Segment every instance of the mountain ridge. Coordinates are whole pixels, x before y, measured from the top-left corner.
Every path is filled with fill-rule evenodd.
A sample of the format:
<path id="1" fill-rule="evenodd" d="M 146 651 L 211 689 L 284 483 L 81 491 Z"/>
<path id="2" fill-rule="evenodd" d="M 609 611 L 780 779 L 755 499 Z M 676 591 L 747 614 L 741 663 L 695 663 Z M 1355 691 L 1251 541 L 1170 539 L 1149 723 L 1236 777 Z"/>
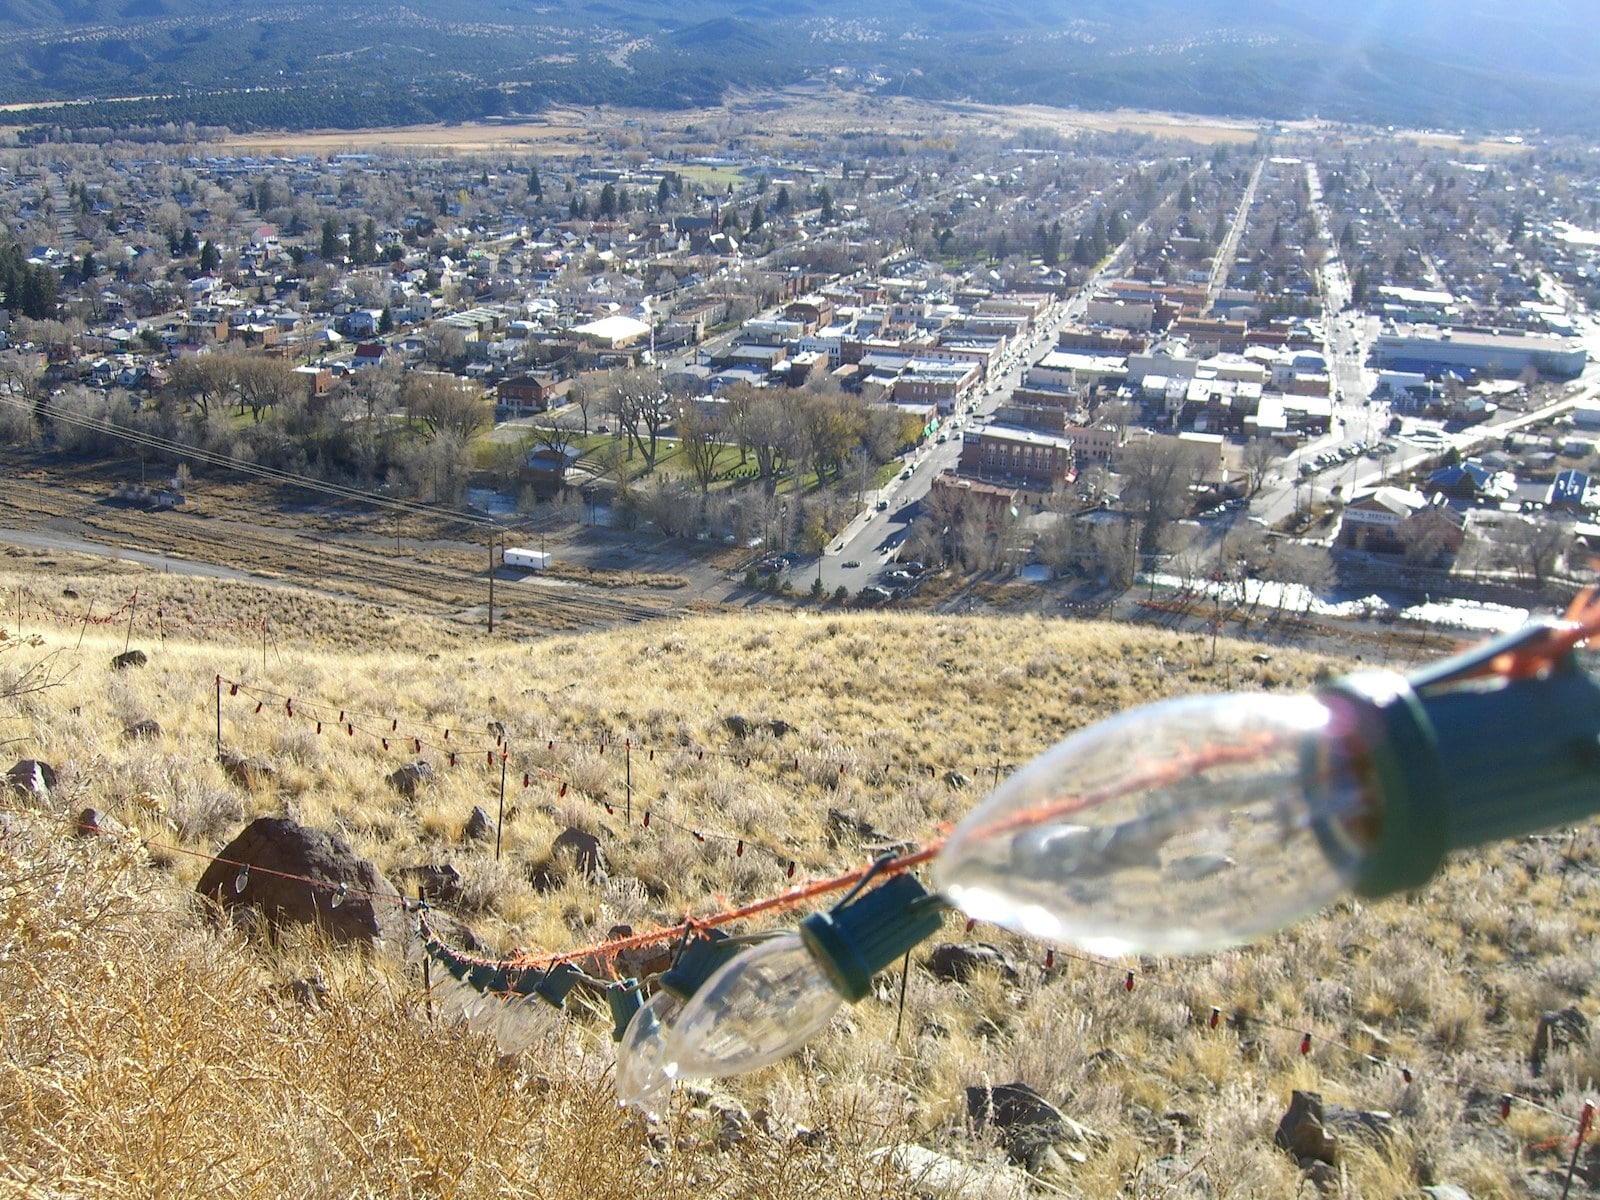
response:
<path id="1" fill-rule="evenodd" d="M 1172 108 L 1217 115 L 1288 119 L 1317 116 L 1360 123 L 1509 131 L 1589 132 L 1600 126 L 1600 87 L 1588 67 L 1600 54 L 1600 32 L 1575 0 L 1547 0 L 1535 18 L 1507 0 L 1418 0 L 1403 12 L 1371 0 L 1330 13 L 1310 0 L 1126 0 L 1046 0 L 1042 3 L 889 0 L 866 15 L 844 0 L 811 0 L 790 6 L 750 0 L 730 8 L 707 0 L 519 3 L 508 0 L 355 0 L 341 4 L 240 0 L 222 11 L 200 0 L 16 0 L 0 13 L 0 103 L 41 105 L 118 97 L 160 97 L 129 115 L 232 125 L 369 124 L 389 106 L 395 120 L 462 119 L 536 111 L 553 103 L 677 107 L 716 102 L 727 89 L 783 86 L 823 75 L 856 75 L 868 89 L 907 90 L 929 99 Z M 282 102 L 295 89 L 352 89 L 375 102 L 352 104 Z M 73 117 L 68 123 L 117 123 L 115 111 Z"/>

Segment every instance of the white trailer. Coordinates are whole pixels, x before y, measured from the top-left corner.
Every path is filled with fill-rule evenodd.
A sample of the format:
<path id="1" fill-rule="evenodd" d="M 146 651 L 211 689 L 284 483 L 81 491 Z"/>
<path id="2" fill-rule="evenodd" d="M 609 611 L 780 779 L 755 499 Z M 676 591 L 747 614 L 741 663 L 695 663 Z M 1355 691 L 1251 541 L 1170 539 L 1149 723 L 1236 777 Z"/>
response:
<path id="1" fill-rule="evenodd" d="M 503 563 L 508 566 L 537 570 L 547 569 L 550 564 L 550 555 L 545 552 L 529 548 L 508 547 L 504 550 Z"/>

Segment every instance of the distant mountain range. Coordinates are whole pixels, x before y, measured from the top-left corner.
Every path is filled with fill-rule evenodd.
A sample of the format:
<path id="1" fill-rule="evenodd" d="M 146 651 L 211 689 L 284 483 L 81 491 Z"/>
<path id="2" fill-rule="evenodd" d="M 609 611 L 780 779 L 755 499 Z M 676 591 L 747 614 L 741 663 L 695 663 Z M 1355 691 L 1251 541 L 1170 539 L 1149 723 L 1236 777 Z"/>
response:
<path id="1" fill-rule="evenodd" d="M 714 102 L 730 87 L 757 88 L 825 77 L 869 89 L 943 99 L 1085 107 L 1131 106 L 1282 119 L 1318 115 L 1337 120 L 1484 131 L 1592 132 L 1600 127 L 1600 29 L 1590 0 L 1017 0 L 757 0 L 728 4 L 699 0 L 408 0 L 228 0 L 9 0 L 0 7 L 0 103 L 93 101 L 24 118 L 69 125 L 185 120 L 236 127 L 386 124 L 531 112 L 559 103 L 681 107 Z"/>

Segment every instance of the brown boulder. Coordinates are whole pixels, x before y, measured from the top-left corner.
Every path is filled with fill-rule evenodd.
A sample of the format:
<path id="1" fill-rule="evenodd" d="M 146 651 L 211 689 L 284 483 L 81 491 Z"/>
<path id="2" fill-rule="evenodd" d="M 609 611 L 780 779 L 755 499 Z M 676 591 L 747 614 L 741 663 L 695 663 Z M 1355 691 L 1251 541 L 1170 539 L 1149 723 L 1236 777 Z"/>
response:
<path id="1" fill-rule="evenodd" d="M 453 903 L 461 897 L 464 882 L 459 872 L 453 865 L 447 863 L 441 865 L 425 864 L 400 868 L 400 873 L 412 881 L 420 897 L 445 903 Z"/>
<path id="2" fill-rule="evenodd" d="M 934 947 L 928 959 L 927 968 L 936 978 L 953 982 L 966 982 L 981 971 L 989 970 L 999 974 L 1009 983 L 1019 983 L 1020 976 L 1015 963 L 998 947 L 988 943 L 944 943 Z"/>
<path id="3" fill-rule="evenodd" d="M 122 824 L 93 807 L 86 807 L 80 813 L 74 826 L 74 836 L 81 838 L 107 836 L 124 832 Z"/>
<path id="4" fill-rule="evenodd" d="M 38 760 L 22 759 L 7 771 L 6 778 L 12 789 L 41 801 L 46 800 L 57 785 L 57 772 L 52 765 Z"/>
<path id="5" fill-rule="evenodd" d="M 360 858 L 341 838 L 329 832 L 308 828 L 286 818 L 262 817 L 251 823 L 210 862 L 195 890 L 227 911 L 243 908 L 258 911 L 273 931 L 292 925 L 315 925 L 336 942 L 374 945 L 382 940 L 403 941 L 410 928 L 398 892 L 370 862 Z M 340 900 L 341 884 L 348 890 Z"/>
<path id="6" fill-rule="evenodd" d="M 462 838 L 471 841 L 488 841 L 495 837 L 496 829 L 495 821 L 482 806 L 474 806 L 463 828 Z"/>
<path id="7" fill-rule="evenodd" d="M 593 881 L 605 874 L 605 863 L 599 839 L 595 834 L 575 827 L 568 827 L 553 840 L 552 853 L 571 852 L 576 868 L 586 879 Z"/>
<path id="8" fill-rule="evenodd" d="M 224 774 L 239 787 L 249 790 L 259 785 L 271 784 L 275 778 L 275 772 L 271 765 L 264 760 L 248 756 L 230 748 L 223 748 L 218 755 L 218 762 Z"/>
<path id="9" fill-rule="evenodd" d="M 1040 1150 L 1065 1137 L 1069 1131 L 1065 1115 L 1031 1086 L 1019 1081 L 1000 1085 L 974 1085 L 966 1088 L 966 1106 L 968 1115 L 977 1129 L 993 1128 L 1001 1145 L 1014 1162 L 1025 1162 Z"/>
<path id="10" fill-rule="evenodd" d="M 433 768 L 427 760 L 418 760 L 398 768 L 385 777 L 385 782 L 398 793 L 408 799 L 414 798 L 419 788 L 433 779 Z"/>
<path id="11" fill-rule="evenodd" d="M 1573 1005 L 1563 1009 L 1543 1012 L 1539 1018 L 1529 1058 L 1533 1075 L 1539 1076 L 1542 1072 L 1547 1056 L 1554 1051 L 1588 1043 L 1590 1036 L 1590 1025 L 1583 1013 Z"/>
<path id="12" fill-rule="evenodd" d="M 1292 1094 L 1290 1106 L 1280 1121 L 1274 1136 L 1274 1145 L 1291 1152 L 1302 1166 L 1318 1163 L 1337 1165 L 1338 1137 L 1325 1128 L 1322 1098 L 1319 1093 L 1296 1090 Z"/>

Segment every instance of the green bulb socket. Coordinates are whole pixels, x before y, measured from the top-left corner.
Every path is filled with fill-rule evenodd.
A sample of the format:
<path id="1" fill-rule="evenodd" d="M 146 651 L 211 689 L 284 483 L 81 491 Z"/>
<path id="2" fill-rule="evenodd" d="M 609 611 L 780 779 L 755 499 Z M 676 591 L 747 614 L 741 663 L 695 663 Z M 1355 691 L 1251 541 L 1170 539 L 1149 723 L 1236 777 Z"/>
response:
<path id="1" fill-rule="evenodd" d="M 720 967 L 738 955 L 744 947 L 740 944 L 731 942 L 727 934 L 713 928 L 683 947 L 670 967 L 659 976 L 659 987 L 686 1002 Z"/>
<path id="2" fill-rule="evenodd" d="M 800 937 L 844 998 L 855 1004 L 869 993 L 872 977 L 940 930 L 948 904 L 908 875 L 898 876 L 855 900 L 828 912 L 813 913 L 799 924 Z"/>
<path id="3" fill-rule="evenodd" d="M 1364 784 L 1363 810 L 1356 819 L 1334 818 L 1346 841 L 1353 840 L 1365 850 L 1352 887 L 1359 896 L 1378 897 L 1425 884 L 1449 852 L 1580 821 L 1600 812 L 1600 687 L 1570 654 L 1536 674 L 1518 678 L 1480 669 L 1498 653 L 1527 641 L 1528 633 L 1522 631 L 1406 677 L 1388 673 L 1355 674 L 1336 681 L 1319 694 L 1333 711 L 1347 766 Z"/>
<path id="4" fill-rule="evenodd" d="M 532 988 L 530 992 L 555 1008 L 562 1009 L 566 998 L 581 977 L 583 973 L 571 963 L 559 963 L 549 969 Z"/>
<path id="5" fill-rule="evenodd" d="M 610 984 L 605 993 L 613 1022 L 612 1041 L 620 1043 L 636 1013 L 642 1008 L 643 1002 L 638 979 L 631 978 Z"/>

